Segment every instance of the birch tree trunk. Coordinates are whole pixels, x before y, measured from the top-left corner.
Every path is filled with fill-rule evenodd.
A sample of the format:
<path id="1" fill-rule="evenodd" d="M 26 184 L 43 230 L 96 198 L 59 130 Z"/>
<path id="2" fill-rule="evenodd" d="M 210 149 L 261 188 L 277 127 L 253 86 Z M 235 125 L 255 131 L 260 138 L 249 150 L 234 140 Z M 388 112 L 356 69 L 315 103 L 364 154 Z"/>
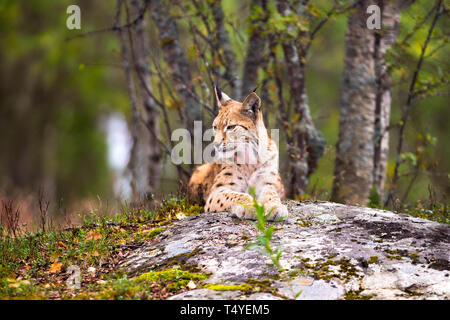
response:
<path id="1" fill-rule="evenodd" d="M 402 7 L 400 1 L 383 1 L 379 0 L 378 4 L 381 10 L 383 31 L 382 33 L 378 32 L 375 35 L 375 69 L 377 80 L 377 89 L 375 111 L 374 156 L 373 184 L 376 186 L 378 194 L 384 196 L 384 188 L 386 180 L 386 174 L 389 149 L 389 133 L 388 128 L 390 121 L 391 99 L 391 94 L 392 80 L 387 70 L 387 66 L 385 61 L 386 53 L 392 46 L 396 40 L 399 28 L 401 11 Z"/>
<path id="2" fill-rule="evenodd" d="M 389 138 L 387 130 L 390 114 L 391 92 L 391 81 L 387 71 L 385 60 L 386 51 L 391 47 L 396 38 L 400 16 L 400 5 L 395 1 L 385 1 L 377 2 L 381 10 L 381 16 L 382 30 L 370 30 L 367 26 L 367 20 L 369 16 L 366 12 L 368 6 L 374 4 L 369 1 L 362 1 L 356 4 L 355 11 L 349 19 L 347 28 L 346 41 L 346 51 L 341 92 L 339 133 L 332 194 L 332 200 L 349 204 L 366 204 L 371 188 L 375 185 L 379 193 L 383 192 L 385 180 L 387 163 Z"/>
<path id="3" fill-rule="evenodd" d="M 135 38 L 136 48 L 135 52 L 136 56 L 137 71 L 142 82 L 138 82 L 140 85 L 140 93 L 143 109 L 137 119 L 135 124 L 137 128 L 138 140 L 136 156 L 141 167 L 136 167 L 136 177 L 141 179 L 139 194 L 155 194 L 159 187 L 162 169 L 162 151 L 159 144 L 154 140 L 160 135 L 159 112 L 157 105 L 147 90 L 151 90 L 149 63 L 149 36 L 146 29 L 146 19 L 140 19 L 134 26 L 133 31 Z M 141 0 L 131 0 L 134 15 L 137 17 L 144 8 Z"/>

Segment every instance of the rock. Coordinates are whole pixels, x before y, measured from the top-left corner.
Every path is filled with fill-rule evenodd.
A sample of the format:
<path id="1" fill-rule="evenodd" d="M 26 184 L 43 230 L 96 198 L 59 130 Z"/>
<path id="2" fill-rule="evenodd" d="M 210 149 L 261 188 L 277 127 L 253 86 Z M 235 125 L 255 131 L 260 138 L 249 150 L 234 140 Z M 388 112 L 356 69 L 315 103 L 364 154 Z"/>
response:
<path id="1" fill-rule="evenodd" d="M 151 270 L 168 268 L 174 265 L 210 274 L 204 283 L 224 285 L 224 292 L 202 288 L 202 284 L 197 284 L 197 288 L 171 297 L 170 299 L 450 299 L 450 275 L 449 259 L 450 226 L 393 212 L 326 202 L 306 202 L 286 201 L 290 215 L 286 221 L 272 224 L 276 227 L 272 241 L 272 248 L 280 247 L 283 251 L 280 261 L 286 272 L 280 274 L 269 258 L 253 250 L 242 250 L 245 245 L 255 240 L 259 233 L 251 222 L 231 217 L 229 213 L 207 213 L 188 217 L 170 224 L 151 242 L 137 249 L 120 267 L 132 277 Z M 228 290 L 226 286 L 246 284 L 251 290 Z"/>

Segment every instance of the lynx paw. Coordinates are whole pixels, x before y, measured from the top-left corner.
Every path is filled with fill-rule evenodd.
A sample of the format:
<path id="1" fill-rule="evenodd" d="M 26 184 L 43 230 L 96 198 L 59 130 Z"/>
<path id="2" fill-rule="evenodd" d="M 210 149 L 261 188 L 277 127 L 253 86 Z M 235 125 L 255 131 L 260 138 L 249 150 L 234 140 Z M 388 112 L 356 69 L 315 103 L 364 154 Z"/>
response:
<path id="1" fill-rule="evenodd" d="M 284 219 L 288 217 L 288 211 L 286 206 L 282 204 L 277 204 L 270 206 L 266 206 L 267 210 L 267 212 L 270 212 L 270 214 L 268 218 L 269 221 L 275 221 L 279 219 Z"/>
<path id="2" fill-rule="evenodd" d="M 242 219 L 247 219 L 256 220 L 256 213 L 254 209 L 252 207 L 240 205 L 241 204 L 236 204 L 238 205 L 233 206 L 231 210 L 231 213 L 232 215 Z"/>

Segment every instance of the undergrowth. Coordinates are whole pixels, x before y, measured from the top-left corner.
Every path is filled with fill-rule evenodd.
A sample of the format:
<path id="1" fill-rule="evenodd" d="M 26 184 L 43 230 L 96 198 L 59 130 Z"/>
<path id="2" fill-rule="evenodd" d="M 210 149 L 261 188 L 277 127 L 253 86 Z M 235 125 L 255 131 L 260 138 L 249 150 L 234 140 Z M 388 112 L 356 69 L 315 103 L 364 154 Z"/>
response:
<path id="1" fill-rule="evenodd" d="M 7 204 L 8 213 L 4 209 L 1 214 L 14 213 L 13 220 L 5 222 L 3 215 L 0 227 L 0 299 L 101 298 L 110 299 L 127 298 L 150 298 L 149 293 L 158 300 L 171 292 L 183 289 L 186 284 L 186 279 L 174 286 L 173 281 L 148 281 L 139 285 L 122 275 L 115 275 L 115 268 L 130 250 L 152 240 L 165 230 L 167 224 L 172 221 L 203 212 L 203 208 L 197 205 L 193 205 L 184 199 L 170 198 L 151 210 L 141 207 L 125 207 L 118 213 L 111 217 L 99 216 L 93 212 L 83 216 L 83 224 L 59 230 L 50 230 L 49 225 L 36 232 L 22 232 L 16 222 L 16 214 L 20 215 L 20 210 L 14 207 L 12 202 Z M 68 275 L 67 271 L 70 266 L 75 266 L 80 269 L 81 291 L 67 287 Z M 133 286 L 136 290 L 136 294 L 102 295 L 100 291 L 110 292 L 127 292 Z M 84 296 L 79 292 L 93 292 Z"/>

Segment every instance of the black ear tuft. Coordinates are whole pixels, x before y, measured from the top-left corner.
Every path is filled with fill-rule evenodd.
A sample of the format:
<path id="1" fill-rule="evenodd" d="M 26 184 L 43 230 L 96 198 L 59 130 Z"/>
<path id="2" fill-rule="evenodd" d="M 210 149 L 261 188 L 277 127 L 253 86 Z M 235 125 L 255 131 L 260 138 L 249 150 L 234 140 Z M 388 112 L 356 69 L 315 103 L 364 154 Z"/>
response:
<path id="1" fill-rule="evenodd" d="M 222 99 L 222 93 L 217 83 L 216 82 L 215 88 L 216 86 L 216 91 L 218 100 L 221 101 Z"/>
<path id="2" fill-rule="evenodd" d="M 256 91 L 258 87 L 259 86 L 255 87 L 255 89 L 251 92 L 256 92 Z"/>

